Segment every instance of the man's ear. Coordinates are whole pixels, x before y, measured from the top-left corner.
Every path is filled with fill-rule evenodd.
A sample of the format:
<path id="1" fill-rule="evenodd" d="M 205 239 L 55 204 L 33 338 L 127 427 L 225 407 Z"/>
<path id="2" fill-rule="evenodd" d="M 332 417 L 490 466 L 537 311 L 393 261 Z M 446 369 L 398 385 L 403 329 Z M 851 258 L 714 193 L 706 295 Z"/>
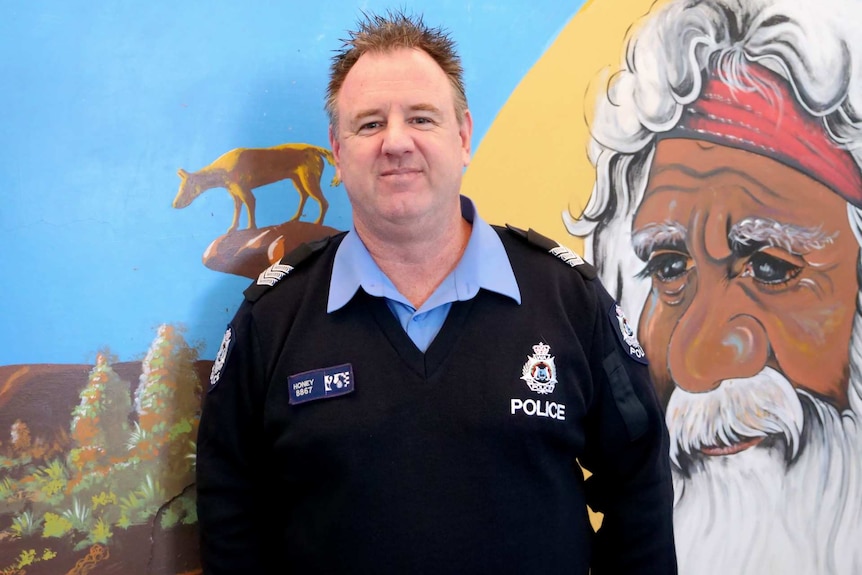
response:
<path id="1" fill-rule="evenodd" d="M 340 166 L 340 143 L 335 133 L 334 127 L 330 123 L 328 132 L 330 147 L 333 154 L 335 164 L 336 174 L 339 180 L 342 180 Z"/>
<path id="2" fill-rule="evenodd" d="M 465 167 L 469 165 L 471 157 L 471 142 L 473 127 L 472 116 L 469 109 L 464 111 L 464 116 L 459 129 L 459 134 L 461 141 L 463 156 L 463 164 Z"/>

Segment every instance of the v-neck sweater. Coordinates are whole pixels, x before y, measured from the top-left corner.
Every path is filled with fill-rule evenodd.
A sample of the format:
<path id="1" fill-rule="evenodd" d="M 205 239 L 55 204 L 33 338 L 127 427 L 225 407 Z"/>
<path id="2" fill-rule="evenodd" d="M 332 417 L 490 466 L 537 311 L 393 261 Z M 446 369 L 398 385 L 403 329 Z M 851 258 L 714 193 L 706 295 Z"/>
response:
<path id="1" fill-rule="evenodd" d="M 243 304 L 231 324 L 233 342 L 216 383 L 207 394 L 198 447 L 198 483 L 200 528 L 211 530 L 202 543 L 202 557 L 215 573 L 241 573 L 267 558 L 285 565 L 284 573 L 519 573 L 626 573 L 674 573 L 670 485 L 666 428 L 645 367 L 623 351 L 611 316 L 615 303 L 598 283 L 497 226 L 522 292 L 522 306 L 505 296 L 482 289 L 472 300 L 455 302 L 438 334 L 424 354 L 413 344 L 383 300 L 360 291 L 342 308 L 326 314 L 327 287 L 340 235 L 300 264 L 276 285 Z M 299 376 L 349 366 L 350 392 L 304 401 L 289 384 Z M 587 503 L 605 514 L 603 528 L 595 535 L 588 518 Z M 586 485 L 578 461 L 593 473 Z"/>

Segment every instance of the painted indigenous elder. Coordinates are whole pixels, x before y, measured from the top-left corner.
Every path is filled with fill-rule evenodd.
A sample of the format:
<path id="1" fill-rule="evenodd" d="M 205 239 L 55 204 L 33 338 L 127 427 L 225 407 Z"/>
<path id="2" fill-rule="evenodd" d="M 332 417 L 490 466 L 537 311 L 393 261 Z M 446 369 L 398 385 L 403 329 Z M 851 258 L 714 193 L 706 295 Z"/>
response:
<path id="1" fill-rule="evenodd" d="M 862 5 L 848 1 L 714 0 L 668 3 L 644 18 L 628 42 L 626 64 L 607 85 L 592 123 L 592 158 L 598 174 L 593 198 L 578 221 L 566 213 L 570 232 L 588 236 L 588 245 L 608 286 L 635 320 L 667 418 L 675 483 L 675 521 L 680 572 L 691 574 L 757 573 L 856 574 L 862 572 L 862 447 L 859 417 L 861 404 L 859 282 L 862 133 L 862 35 Z"/>

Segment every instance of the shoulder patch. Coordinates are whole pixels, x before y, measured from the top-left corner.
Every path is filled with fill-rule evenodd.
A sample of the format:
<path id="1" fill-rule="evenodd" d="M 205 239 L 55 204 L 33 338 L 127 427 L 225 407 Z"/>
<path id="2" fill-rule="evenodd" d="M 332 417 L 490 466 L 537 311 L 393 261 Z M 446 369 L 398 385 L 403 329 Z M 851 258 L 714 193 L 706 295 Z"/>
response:
<path id="1" fill-rule="evenodd" d="M 260 274 L 255 282 L 244 291 L 245 299 L 251 302 L 257 301 L 260 297 L 284 278 L 301 263 L 312 255 L 320 251 L 327 246 L 331 238 L 330 236 L 315 241 L 301 244 L 277 262 L 268 267 Z"/>
<path id="2" fill-rule="evenodd" d="M 262 272 L 258 277 L 255 285 L 263 285 L 272 287 L 286 275 L 294 269 L 293 266 L 287 264 L 283 264 L 279 262 L 270 266 Z"/>
<path id="3" fill-rule="evenodd" d="M 213 364 L 210 376 L 210 384 L 208 390 L 209 393 L 216 387 L 230 353 L 233 348 L 235 340 L 233 336 L 233 328 L 229 325 L 226 330 Z"/>
<path id="4" fill-rule="evenodd" d="M 585 279 L 591 280 L 597 278 L 597 272 L 594 266 L 588 263 L 579 255 L 572 250 L 545 236 L 532 229 L 526 231 L 506 223 L 506 228 L 518 237 L 556 257 L 571 267 L 575 268 Z"/>
<path id="5" fill-rule="evenodd" d="M 622 309 L 615 301 L 608 311 L 608 316 L 613 330 L 626 354 L 632 359 L 638 362 L 646 365 L 648 362 L 646 358 L 645 353 L 627 319 Z"/>

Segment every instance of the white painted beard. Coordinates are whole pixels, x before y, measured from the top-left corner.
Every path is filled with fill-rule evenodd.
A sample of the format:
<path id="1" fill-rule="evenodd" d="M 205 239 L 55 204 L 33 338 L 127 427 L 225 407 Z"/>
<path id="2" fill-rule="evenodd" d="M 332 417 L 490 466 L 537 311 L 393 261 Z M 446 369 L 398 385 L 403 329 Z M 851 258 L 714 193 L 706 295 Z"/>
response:
<path id="1" fill-rule="evenodd" d="M 860 417 L 862 383 L 857 365 L 851 365 L 850 408 L 842 413 L 827 403 L 792 387 L 782 375 L 768 367 L 751 379 L 725 381 L 713 392 L 693 394 L 675 388 L 665 413 L 671 438 L 675 498 L 674 523 L 679 566 L 681 575 L 764 575 L 768 574 L 855 575 L 862 573 L 862 433 Z M 706 456 L 699 448 L 732 445 L 739 440 L 765 437 L 759 445 L 734 454 Z M 859 352 L 851 347 L 851 364 Z"/>

